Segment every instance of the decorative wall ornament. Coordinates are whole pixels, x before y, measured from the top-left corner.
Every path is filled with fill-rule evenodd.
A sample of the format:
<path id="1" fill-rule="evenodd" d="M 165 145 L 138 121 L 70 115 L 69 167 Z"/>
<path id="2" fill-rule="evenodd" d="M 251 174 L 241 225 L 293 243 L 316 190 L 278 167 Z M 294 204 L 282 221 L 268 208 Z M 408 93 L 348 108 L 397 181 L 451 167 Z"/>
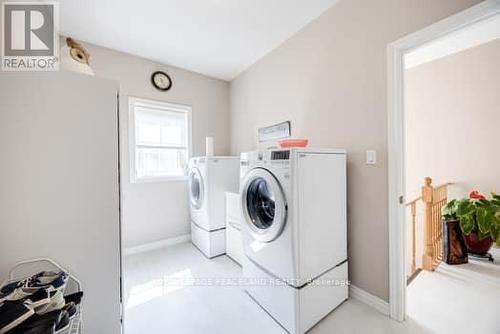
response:
<path id="1" fill-rule="evenodd" d="M 82 73 L 90 75 L 95 75 L 89 63 L 90 55 L 84 47 L 79 43 L 73 39 L 69 37 L 65 39 L 66 43 L 61 47 L 61 66 L 65 69 L 71 71 Z"/>
<path id="2" fill-rule="evenodd" d="M 259 142 L 262 142 L 274 140 L 290 137 L 291 133 L 291 121 L 287 121 L 280 123 L 258 129 L 258 138 Z"/>

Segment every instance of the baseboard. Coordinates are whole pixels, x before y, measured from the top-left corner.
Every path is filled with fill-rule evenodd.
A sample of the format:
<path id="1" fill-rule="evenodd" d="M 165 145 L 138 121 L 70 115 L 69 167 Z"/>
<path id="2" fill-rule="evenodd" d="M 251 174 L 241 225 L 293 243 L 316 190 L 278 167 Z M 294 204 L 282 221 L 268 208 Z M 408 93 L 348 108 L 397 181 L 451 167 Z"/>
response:
<path id="1" fill-rule="evenodd" d="M 127 247 L 123 249 L 123 255 L 125 256 L 130 255 L 137 254 L 158 249 L 190 241 L 192 235 L 188 234 L 183 235 L 158 241 L 153 242 L 141 245 L 131 247 Z"/>
<path id="2" fill-rule="evenodd" d="M 375 309 L 385 315 L 389 316 L 390 312 L 389 303 L 376 296 L 375 296 L 360 288 L 353 285 L 350 285 L 349 293 L 351 297 Z"/>

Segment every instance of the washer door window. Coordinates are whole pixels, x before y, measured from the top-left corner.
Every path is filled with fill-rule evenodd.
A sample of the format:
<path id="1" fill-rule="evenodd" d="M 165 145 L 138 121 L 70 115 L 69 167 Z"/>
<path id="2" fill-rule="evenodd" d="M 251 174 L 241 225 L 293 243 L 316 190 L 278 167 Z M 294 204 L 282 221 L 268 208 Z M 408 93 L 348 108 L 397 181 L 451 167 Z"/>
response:
<path id="1" fill-rule="evenodd" d="M 198 168 L 193 168 L 189 174 L 189 178 L 190 198 L 191 204 L 195 209 L 199 209 L 202 205 L 204 197 L 204 186 L 203 179 L 200 172 Z"/>
<path id="2" fill-rule="evenodd" d="M 287 209 L 286 202 L 282 189 L 277 180 L 270 172 L 262 168 L 254 168 L 247 176 L 245 180 L 242 195 L 242 205 L 245 218 L 252 234 L 255 239 L 264 242 L 269 242 L 274 240 L 281 234 L 286 222 L 286 213 Z"/>

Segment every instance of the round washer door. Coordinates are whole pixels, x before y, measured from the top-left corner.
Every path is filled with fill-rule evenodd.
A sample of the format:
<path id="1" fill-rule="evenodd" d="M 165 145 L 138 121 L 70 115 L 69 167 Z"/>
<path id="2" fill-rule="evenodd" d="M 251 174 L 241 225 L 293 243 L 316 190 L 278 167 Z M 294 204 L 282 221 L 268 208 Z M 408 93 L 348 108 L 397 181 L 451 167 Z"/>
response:
<path id="1" fill-rule="evenodd" d="M 268 170 L 261 168 L 255 168 L 249 172 L 244 181 L 241 197 L 244 216 L 252 234 L 255 239 L 262 242 L 269 242 L 275 240 L 281 233 L 286 223 L 287 210 L 287 206 L 283 191 L 277 179 Z"/>
<path id="2" fill-rule="evenodd" d="M 198 168 L 193 167 L 189 174 L 189 178 L 190 200 L 191 204 L 195 209 L 199 209 L 202 206 L 204 198 L 204 185 L 203 178 Z"/>

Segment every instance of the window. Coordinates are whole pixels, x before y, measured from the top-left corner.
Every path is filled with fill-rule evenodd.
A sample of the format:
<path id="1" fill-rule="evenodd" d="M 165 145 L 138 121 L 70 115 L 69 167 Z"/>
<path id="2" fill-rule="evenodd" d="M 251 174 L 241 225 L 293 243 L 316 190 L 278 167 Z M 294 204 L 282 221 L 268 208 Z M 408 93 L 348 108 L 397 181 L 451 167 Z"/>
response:
<path id="1" fill-rule="evenodd" d="M 186 177 L 187 165 L 190 153 L 190 124 L 191 108 L 186 106 L 134 98 L 129 98 L 130 117 L 131 175 L 131 182 L 149 181 L 182 178 Z"/>

